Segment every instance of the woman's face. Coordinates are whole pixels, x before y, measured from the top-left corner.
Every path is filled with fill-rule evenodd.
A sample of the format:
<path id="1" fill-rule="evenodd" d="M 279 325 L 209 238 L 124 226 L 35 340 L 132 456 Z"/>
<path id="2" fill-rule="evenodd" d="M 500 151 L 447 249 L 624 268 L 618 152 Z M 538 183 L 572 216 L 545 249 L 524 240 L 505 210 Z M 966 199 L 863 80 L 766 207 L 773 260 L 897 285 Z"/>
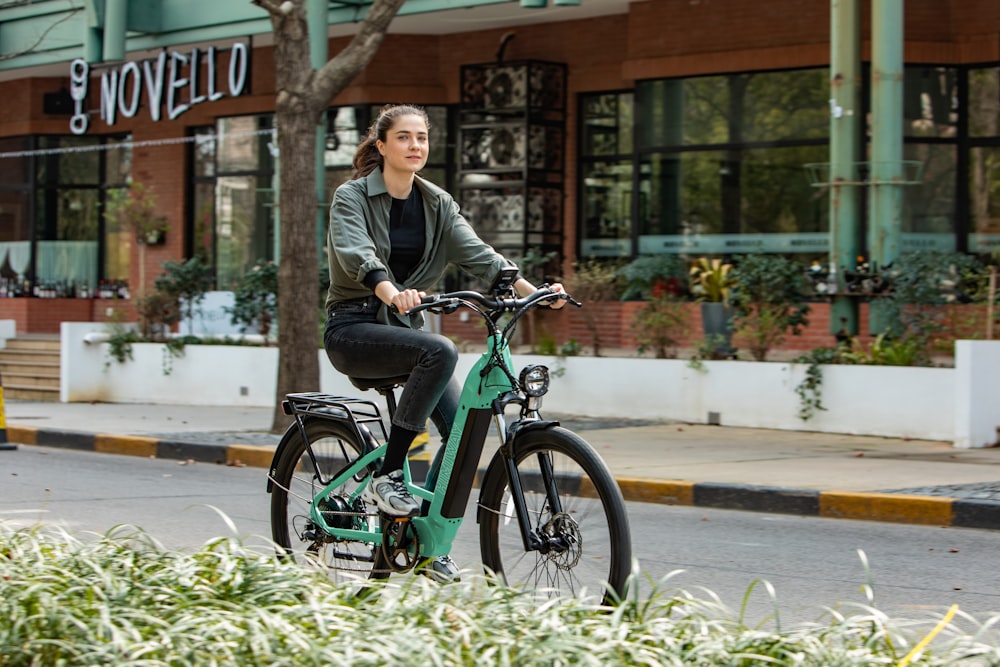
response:
<path id="1" fill-rule="evenodd" d="M 427 124 L 422 116 L 414 114 L 400 115 L 393 123 L 387 132 L 385 141 L 378 141 L 377 146 L 384 159 L 384 170 L 410 175 L 415 174 L 423 168 L 428 158 L 429 144 Z"/>

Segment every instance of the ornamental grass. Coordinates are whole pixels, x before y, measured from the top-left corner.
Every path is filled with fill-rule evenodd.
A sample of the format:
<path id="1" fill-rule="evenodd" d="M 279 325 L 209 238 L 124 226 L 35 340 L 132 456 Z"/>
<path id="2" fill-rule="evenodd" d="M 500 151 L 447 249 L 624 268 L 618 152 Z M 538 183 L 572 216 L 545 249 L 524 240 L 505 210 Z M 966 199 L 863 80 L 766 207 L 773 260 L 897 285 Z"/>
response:
<path id="1" fill-rule="evenodd" d="M 614 607 L 601 607 L 571 599 L 550 599 L 496 585 L 488 577 L 465 574 L 461 583 L 440 587 L 421 577 L 394 577 L 359 598 L 356 586 L 332 583 L 320 570 L 277 560 L 268 549 L 251 548 L 232 538 L 220 538 L 190 552 L 168 551 L 140 529 L 124 526 L 82 539 L 54 529 L 9 529 L 0 525 L 0 665 L 133 665 L 137 666 L 242 665 L 512 665 L 607 665 L 708 666 L 793 665 L 835 667 L 882 665 L 1000 665 L 1000 650 L 988 640 L 1000 619 L 980 622 L 953 609 L 941 617 L 919 620 L 891 619 L 871 605 L 859 605 L 853 614 L 829 611 L 829 623 L 782 628 L 778 607 L 764 625 L 749 626 L 743 618 L 748 598 L 757 585 L 774 594 L 767 582 L 755 582 L 746 592 L 741 610 L 731 611 L 710 591 L 689 592 L 671 587 L 669 577 L 640 587 Z"/>

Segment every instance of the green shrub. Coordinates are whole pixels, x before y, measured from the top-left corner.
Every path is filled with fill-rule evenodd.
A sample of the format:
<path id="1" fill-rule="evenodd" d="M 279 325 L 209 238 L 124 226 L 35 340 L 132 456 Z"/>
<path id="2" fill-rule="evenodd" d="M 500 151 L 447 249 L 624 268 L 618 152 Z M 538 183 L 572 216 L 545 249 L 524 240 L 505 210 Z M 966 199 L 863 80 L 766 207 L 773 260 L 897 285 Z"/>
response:
<path id="1" fill-rule="evenodd" d="M 770 349 L 782 345 L 787 334 L 799 335 L 808 322 L 810 307 L 806 302 L 811 290 L 805 271 L 798 263 L 779 255 L 756 254 L 739 257 L 731 276 L 734 283 L 730 303 L 735 310 L 734 329 L 743 339 L 755 360 L 764 362 Z"/>

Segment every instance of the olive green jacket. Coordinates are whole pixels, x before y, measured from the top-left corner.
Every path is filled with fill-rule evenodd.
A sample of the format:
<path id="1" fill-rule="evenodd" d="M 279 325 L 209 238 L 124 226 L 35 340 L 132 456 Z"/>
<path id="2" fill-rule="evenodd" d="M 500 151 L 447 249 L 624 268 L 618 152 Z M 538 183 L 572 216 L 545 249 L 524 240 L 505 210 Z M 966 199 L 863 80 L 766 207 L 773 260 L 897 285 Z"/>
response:
<path id="1" fill-rule="evenodd" d="M 339 301 L 370 296 L 373 292 L 362 283 L 365 277 L 371 270 L 382 269 L 399 288 L 412 288 L 424 291 L 436 289 L 450 263 L 489 283 L 502 268 L 514 266 L 480 238 L 461 214 L 458 205 L 446 191 L 419 177 L 413 182 L 422 195 L 426 225 L 424 256 L 401 285 L 393 275 L 387 263 L 390 249 L 389 226 L 391 199 L 379 168 L 366 177 L 346 182 L 336 189 L 331 206 L 327 242 L 330 278 L 326 308 Z M 400 315 L 390 319 L 394 323 L 418 328 L 422 322 Z M 379 321 L 390 323 L 387 309 L 383 306 L 379 313 Z"/>

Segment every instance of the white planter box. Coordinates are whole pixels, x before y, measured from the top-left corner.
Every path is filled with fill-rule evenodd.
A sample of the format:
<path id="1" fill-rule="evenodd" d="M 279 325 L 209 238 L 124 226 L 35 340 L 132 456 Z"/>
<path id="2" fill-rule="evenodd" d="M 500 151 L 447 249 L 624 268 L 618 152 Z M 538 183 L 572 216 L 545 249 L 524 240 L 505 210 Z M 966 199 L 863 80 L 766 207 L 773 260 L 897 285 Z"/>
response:
<path id="1" fill-rule="evenodd" d="M 550 412 L 615 418 L 662 419 L 735 426 L 954 441 L 958 447 L 979 447 L 993 445 L 1000 420 L 1000 408 L 988 399 L 1000 391 L 1000 341 L 961 341 L 956 369 L 872 366 L 824 366 L 820 398 L 824 408 L 807 421 L 799 419 L 800 399 L 795 390 L 805 377 L 806 365 L 773 362 L 707 361 L 698 368 L 683 360 L 578 357 L 558 358 L 515 355 L 516 370 L 528 363 L 545 363 L 556 373 L 544 406 Z M 133 360 L 121 364 L 109 358 L 107 343 L 90 336 L 90 344 L 83 342 L 94 326 L 89 323 L 63 323 L 61 400 L 271 407 L 275 401 L 278 349 L 273 347 L 190 345 L 179 358 L 171 358 L 163 345 L 146 343 L 133 345 Z M 317 390 L 340 395 L 358 395 L 345 378 L 332 369 L 323 350 L 317 350 L 321 372 L 321 387 L 301 387 L 301 391 Z M 462 354 L 457 373 L 465 374 L 479 355 Z"/>

